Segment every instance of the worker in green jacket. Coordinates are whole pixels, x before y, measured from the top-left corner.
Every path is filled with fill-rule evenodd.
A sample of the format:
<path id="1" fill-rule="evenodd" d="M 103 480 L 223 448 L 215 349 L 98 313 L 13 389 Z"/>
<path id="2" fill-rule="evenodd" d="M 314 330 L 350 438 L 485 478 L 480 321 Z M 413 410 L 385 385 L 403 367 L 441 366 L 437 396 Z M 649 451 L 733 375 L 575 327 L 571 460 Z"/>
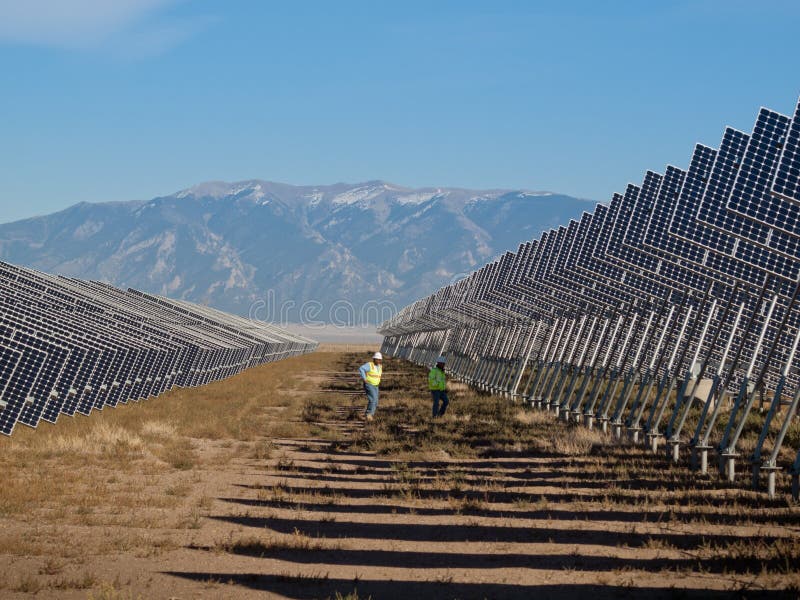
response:
<path id="1" fill-rule="evenodd" d="M 429 372 L 429 387 L 432 397 L 432 413 L 433 419 L 444 415 L 448 406 L 449 402 L 446 391 L 446 378 L 444 370 L 446 359 L 444 356 L 439 356 L 435 367 L 431 368 Z"/>

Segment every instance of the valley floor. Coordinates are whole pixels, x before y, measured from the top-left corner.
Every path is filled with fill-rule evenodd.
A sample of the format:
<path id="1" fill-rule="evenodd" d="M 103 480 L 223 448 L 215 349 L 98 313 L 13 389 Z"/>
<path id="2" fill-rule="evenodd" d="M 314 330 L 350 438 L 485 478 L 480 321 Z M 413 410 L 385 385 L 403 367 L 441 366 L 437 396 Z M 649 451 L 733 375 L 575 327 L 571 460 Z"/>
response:
<path id="1" fill-rule="evenodd" d="M 174 391 L 160 398 L 30 430 L 21 429 L 0 442 L 0 597 L 115 598 L 480 598 L 665 597 L 797 597 L 800 592 L 800 508 L 710 479 L 697 481 L 684 466 L 672 467 L 637 446 L 614 445 L 606 437 L 453 384 L 449 415 L 432 422 L 424 369 L 389 359 L 376 421 L 365 426 L 360 416 L 364 404 L 354 372 L 368 354 L 328 347 L 326 351 L 264 366 L 200 389 Z"/>

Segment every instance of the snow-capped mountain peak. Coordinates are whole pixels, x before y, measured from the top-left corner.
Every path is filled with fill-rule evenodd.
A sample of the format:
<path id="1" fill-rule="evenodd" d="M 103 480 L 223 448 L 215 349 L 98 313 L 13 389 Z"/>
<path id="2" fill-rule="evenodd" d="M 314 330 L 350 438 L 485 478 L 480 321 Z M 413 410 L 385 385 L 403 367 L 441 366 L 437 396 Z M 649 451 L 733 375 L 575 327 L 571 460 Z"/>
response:
<path id="1" fill-rule="evenodd" d="M 0 258 L 51 272 L 105 281 L 210 304 L 223 309 L 244 314 L 265 303 L 294 307 L 294 313 L 265 315 L 274 319 L 300 320 L 299 307 L 310 299 L 320 303 L 319 320 L 335 318 L 325 311 L 343 301 L 356 312 L 347 318 L 379 320 L 377 316 L 360 314 L 360 307 L 376 302 L 390 302 L 400 306 L 426 295 L 448 281 L 451 274 L 466 272 L 538 235 L 542 230 L 577 217 L 588 207 L 586 201 L 548 192 L 430 188 L 414 189 L 379 181 L 350 184 L 297 186 L 255 179 L 237 182 L 208 181 L 146 202 L 90 204 L 82 203 L 55 214 L 0 226 Z"/>

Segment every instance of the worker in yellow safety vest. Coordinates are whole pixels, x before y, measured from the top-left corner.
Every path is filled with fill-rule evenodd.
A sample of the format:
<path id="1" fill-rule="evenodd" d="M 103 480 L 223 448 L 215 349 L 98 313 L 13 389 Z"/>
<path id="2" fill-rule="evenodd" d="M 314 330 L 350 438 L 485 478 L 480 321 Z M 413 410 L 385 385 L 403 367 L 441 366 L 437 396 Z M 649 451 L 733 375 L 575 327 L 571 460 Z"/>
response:
<path id="1" fill-rule="evenodd" d="M 443 355 L 437 358 L 437 364 L 429 372 L 429 387 L 432 397 L 432 414 L 433 418 L 441 417 L 445 414 L 449 401 L 446 390 L 446 376 L 444 371 L 446 359 Z"/>
<path id="2" fill-rule="evenodd" d="M 364 388 L 367 398 L 367 407 L 365 413 L 365 419 L 372 422 L 379 400 L 379 389 L 382 373 L 382 353 L 376 352 L 373 356 L 371 361 L 362 365 L 359 369 L 359 373 L 362 379 Z"/>

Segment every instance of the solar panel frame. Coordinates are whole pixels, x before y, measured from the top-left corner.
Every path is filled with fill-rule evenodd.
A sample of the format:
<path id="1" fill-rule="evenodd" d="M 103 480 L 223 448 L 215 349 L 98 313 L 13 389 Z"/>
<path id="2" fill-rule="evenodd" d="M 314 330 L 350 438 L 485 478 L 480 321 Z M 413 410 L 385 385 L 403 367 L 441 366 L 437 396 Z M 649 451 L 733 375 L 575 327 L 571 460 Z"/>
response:
<path id="1" fill-rule="evenodd" d="M 48 353 L 49 346 L 45 344 L 28 345 L 23 340 L 17 339 L 13 328 L 0 317 L 0 346 L 8 350 L 16 350 L 22 355 L 18 365 L 12 373 L 3 397 L 6 405 L 0 413 L 0 433 L 10 436 L 23 411 L 30 402 L 41 403 L 49 396 L 51 380 L 54 372 L 58 367 L 60 356 L 58 352 Z M 43 371 L 46 377 L 40 376 Z"/>
<path id="2" fill-rule="evenodd" d="M 726 205 L 729 212 L 761 225 L 758 231 L 758 237 L 744 235 L 754 241 L 760 242 L 762 237 L 772 238 L 775 231 L 784 233 L 791 237 L 794 247 L 790 249 L 777 247 L 774 240 L 764 240 L 764 245 L 778 252 L 788 252 L 790 256 L 798 256 L 797 238 L 800 234 L 800 206 L 786 201 L 770 193 L 781 157 L 781 147 L 784 146 L 791 122 L 789 117 L 763 107 L 759 112 L 739 173 Z"/>
<path id="3" fill-rule="evenodd" d="M 171 342 L 167 345 L 164 340 L 164 333 L 159 329 L 151 329 L 149 339 L 156 345 L 143 351 L 151 355 L 147 363 L 149 371 L 138 371 L 130 377 L 137 377 L 132 382 L 130 391 L 136 396 L 166 389 L 166 372 L 175 361 L 169 357 L 177 351 L 183 352 L 184 348 L 180 345 Z M 62 300 L 84 310 L 94 318 L 105 309 L 91 304 L 96 297 L 82 300 L 51 287 L 71 283 L 63 278 L 55 278 L 36 272 L 3 264 L 0 268 L 6 276 L 12 275 L 25 281 L 15 283 L 28 286 L 28 291 L 40 296 L 42 300 L 47 297 L 51 301 Z M 231 327 L 221 327 L 227 331 L 221 332 L 203 324 L 198 335 L 205 341 L 215 340 L 205 345 L 226 348 L 210 356 L 212 360 L 217 360 L 217 364 L 209 364 L 203 377 L 223 376 L 236 372 L 238 367 L 232 363 L 234 357 L 240 353 L 242 339 L 251 339 L 255 336 L 249 332 L 243 332 L 240 336 L 235 335 Z M 111 322 L 106 321 L 105 325 L 119 329 L 130 325 L 131 320 L 121 319 L 119 315 L 111 315 Z M 105 394 L 107 403 L 114 404 L 115 398 L 124 401 L 128 396 L 119 391 Z M 135 333 L 128 327 L 131 341 L 141 345 L 142 340 L 141 331 Z M 234 338 L 239 345 L 232 348 L 229 343 Z M 100 408 L 104 402 L 98 402 L 95 407 Z M 51 402 L 49 406 L 54 407 L 56 403 Z M 89 409 L 91 403 L 83 405 Z M 226 336 L 229 340 L 220 340 Z M 252 331 L 258 330 L 253 326 Z"/>
<path id="4" fill-rule="evenodd" d="M 791 124 L 787 133 L 770 191 L 781 199 L 791 202 L 800 203 L 800 99 L 798 101 Z"/>
<path id="5" fill-rule="evenodd" d="M 30 327 L 53 331 L 55 335 L 62 335 L 66 339 L 77 344 L 87 355 L 75 373 L 76 378 L 71 381 L 65 390 L 65 382 L 60 382 L 59 397 L 48 404 L 42 416 L 44 420 L 55 422 L 59 410 L 69 415 L 70 409 L 92 380 L 93 371 L 99 368 L 103 369 L 107 362 L 107 355 L 103 351 L 109 347 L 104 341 L 93 334 L 87 325 L 80 327 L 80 323 L 75 324 L 71 321 L 54 319 L 52 310 L 44 310 L 29 298 L 9 293 L 0 297 L 0 308 L 7 315 L 13 315 L 21 321 L 29 323 Z M 2 285 L 6 282 L 0 282 L 0 289 L 13 289 Z M 69 392 L 72 388 L 76 391 L 73 395 Z M 20 298 L 25 298 L 25 302 L 19 302 Z"/>

